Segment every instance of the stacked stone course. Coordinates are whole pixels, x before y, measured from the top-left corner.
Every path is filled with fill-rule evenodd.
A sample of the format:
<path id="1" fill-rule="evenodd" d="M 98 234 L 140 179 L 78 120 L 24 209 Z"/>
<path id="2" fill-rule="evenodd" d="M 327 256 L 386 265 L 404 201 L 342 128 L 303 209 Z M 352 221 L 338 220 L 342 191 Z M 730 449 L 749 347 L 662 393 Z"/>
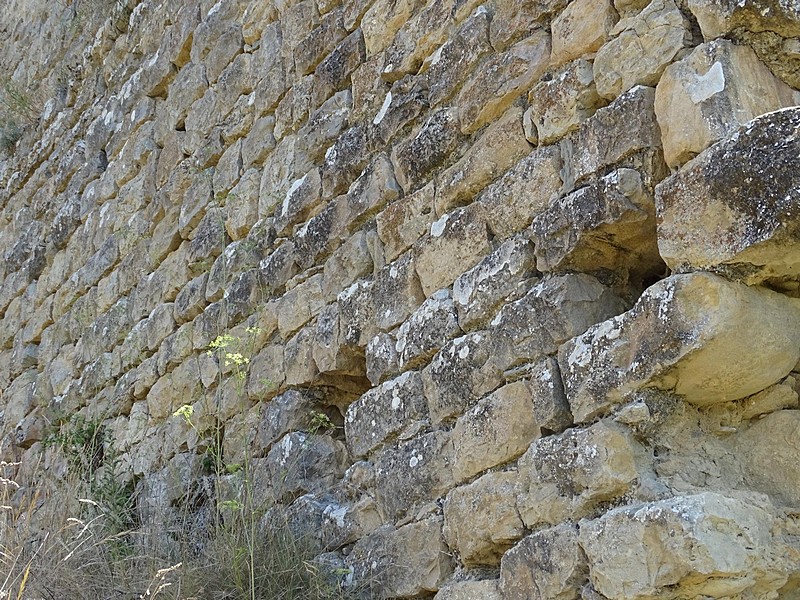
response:
<path id="1" fill-rule="evenodd" d="M 117 477 L 135 484 L 143 530 L 158 530 L 182 509 L 180 490 L 204 474 L 201 458 L 216 431 L 227 463 L 249 462 L 258 492 L 323 554 L 385 598 L 487 599 L 800 598 L 800 455 L 795 437 L 800 426 L 800 7 L 795 0 L 227 0 L 122 0 L 96 29 L 63 26 L 72 9 L 37 0 L 12 0 L 0 23 L 11 41 L 0 54 L 0 68 L 22 84 L 56 88 L 13 152 L 0 160 L 0 459 L 19 463 L 20 478 L 38 463 L 49 427 L 74 415 L 102 420 L 119 455 Z M 245 378 L 206 351 L 221 333 L 249 342 Z M 193 408 L 192 426 L 173 413 L 186 403 Z M 218 483 L 236 489 L 236 473 Z M 321 414 L 333 428 L 310 425 Z"/>

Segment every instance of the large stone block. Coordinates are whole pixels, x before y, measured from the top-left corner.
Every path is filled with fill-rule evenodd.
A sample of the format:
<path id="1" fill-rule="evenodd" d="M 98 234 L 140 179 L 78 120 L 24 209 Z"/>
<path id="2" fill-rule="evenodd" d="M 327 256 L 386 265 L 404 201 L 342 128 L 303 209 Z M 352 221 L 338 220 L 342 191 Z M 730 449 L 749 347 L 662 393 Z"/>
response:
<path id="1" fill-rule="evenodd" d="M 568 518 L 575 519 L 590 513 L 602 503 L 620 498 L 631 492 L 640 478 L 644 451 L 627 430 L 615 424 L 602 421 L 586 429 L 571 429 L 558 436 L 548 436 L 535 441 L 519 462 L 519 475 L 517 507 L 522 520 L 529 529 L 542 524 L 555 525 Z"/>
<path id="2" fill-rule="evenodd" d="M 766 290 L 729 282 L 711 274 L 674 275 L 650 287 L 630 311 L 597 325 L 562 346 L 559 351 L 559 361 L 566 392 L 576 422 L 585 422 L 607 412 L 631 392 L 650 387 L 673 391 L 695 406 L 708 406 L 749 396 L 769 386 L 788 374 L 800 357 L 797 341 L 800 330 L 800 301 Z"/>
<path id="3" fill-rule="evenodd" d="M 768 114 L 754 120 L 730 139 L 718 143 L 687 164 L 677 173 L 657 186 L 656 197 L 659 221 L 659 249 L 669 267 L 677 272 L 697 269 L 710 270 L 751 285 L 766 282 L 776 285 L 786 282 L 791 285 L 800 275 L 800 245 L 797 241 L 800 224 L 792 208 L 800 201 L 800 142 L 795 135 L 800 123 L 800 109 L 793 108 Z"/>
<path id="4" fill-rule="evenodd" d="M 733 134 L 744 124 L 761 114 L 800 103 L 800 94 L 776 78 L 759 60 L 751 48 L 738 46 L 727 40 L 718 40 L 697 46 L 690 55 L 666 69 L 656 89 L 655 109 L 662 136 L 665 160 L 670 167 L 677 167 L 692 158 L 712 144 Z"/>
<path id="5" fill-rule="evenodd" d="M 348 455 L 344 444 L 325 435 L 317 435 L 298 431 L 286 434 L 278 443 L 273 445 L 267 456 L 267 468 L 269 472 L 273 491 L 276 500 L 288 500 L 309 492 L 319 492 L 329 489 L 344 473 L 348 463 Z"/>
<path id="6" fill-rule="evenodd" d="M 594 75 L 598 94 L 605 98 L 612 99 L 637 85 L 655 86 L 667 66 L 677 57 L 683 49 L 692 45 L 692 33 L 690 24 L 673 0 L 653 0 L 642 12 L 622 20 L 611 31 L 613 39 L 600 48 L 594 62 Z"/>
<path id="7" fill-rule="evenodd" d="M 430 183 L 413 193 L 397 199 L 389 205 L 376 218 L 378 235 L 383 243 L 385 258 L 390 261 L 394 259 L 409 248 L 428 231 L 432 223 L 436 220 L 434 210 L 434 183 Z"/>
<path id="8" fill-rule="evenodd" d="M 494 120 L 508 108 L 516 98 L 525 93 L 539 78 L 548 66 L 550 50 L 550 36 L 545 30 L 539 30 L 528 38 L 518 43 L 505 52 L 491 55 L 479 65 L 478 70 L 485 76 L 471 80 L 462 88 L 456 104 L 459 108 L 459 117 L 462 133 L 471 134 Z"/>
<path id="9" fill-rule="evenodd" d="M 588 568 L 585 555 L 578 542 L 578 532 L 576 527 L 570 524 L 564 524 L 553 528 L 545 529 L 529 535 L 503 556 L 499 586 L 504 598 L 525 598 L 529 600 L 576 600 L 584 597 L 580 590 L 588 580 Z"/>
<path id="10" fill-rule="evenodd" d="M 545 211 L 535 216 L 530 229 L 530 235 L 536 249 L 537 267 L 541 272 L 571 270 L 591 273 L 605 269 L 627 274 L 636 282 L 663 272 L 664 267 L 658 251 L 655 233 L 655 205 L 653 197 L 646 188 L 639 173 L 631 169 L 619 169 L 583 188 L 552 202 Z"/>
<path id="11" fill-rule="evenodd" d="M 498 586 L 497 580 L 489 579 L 488 580 L 459 582 L 447 585 L 441 588 L 434 598 L 434 600 L 474 600 L 478 598 L 482 600 L 502 600 Z"/>
<path id="12" fill-rule="evenodd" d="M 797 560 L 779 540 L 773 537 L 774 518 L 764 507 L 744 500 L 727 498 L 712 491 L 696 495 L 677 497 L 649 504 L 629 506 L 614 509 L 599 519 L 580 523 L 580 543 L 588 558 L 593 587 L 607 597 L 628 600 L 658 597 L 666 587 L 677 597 L 692 598 L 707 596 L 720 598 L 743 597 L 778 597 L 777 591 L 797 568 Z"/>
<path id="13" fill-rule="evenodd" d="M 437 291 L 429 298 L 424 301 L 399 328 L 396 333 L 397 340 L 396 345 L 400 368 L 405 369 L 413 367 L 428 358 L 449 340 L 461 333 L 458 323 L 454 304 L 449 291 L 445 288 Z"/>
<path id="14" fill-rule="evenodd" d="M 552 43 L 551 62 L 555 65 L 559 65 L 582 56 L 596 52 L 613 33 L 612 29 L 617 21 L 618 16 L 612 5 L 611 0 L 574 0 L 551 22 L 552 36 Z"/>
<path id="15" fill-rule="evenodd" d="M 457 552 L 464 566 L 473 566 L 485 564 L 496 565 L 505 551 L 523 535 L 524 527 L 516 509 L 515 489 L 517 476 L 516 472 L 489 472 L 472 483 L 454 489 L 448 493 L 443 509 L 444 515 L 444 537 L 450 547 Z"/>

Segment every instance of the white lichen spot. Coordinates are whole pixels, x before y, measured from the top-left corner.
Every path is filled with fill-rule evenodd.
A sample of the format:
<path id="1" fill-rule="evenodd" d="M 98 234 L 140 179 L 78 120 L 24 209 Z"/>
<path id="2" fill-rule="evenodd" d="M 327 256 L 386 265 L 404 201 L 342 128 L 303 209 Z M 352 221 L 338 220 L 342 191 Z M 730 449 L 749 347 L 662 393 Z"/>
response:
<path id="1" fill-rule="evenodd" d="M 373 125 L 379 125 L 387 113 L 392 101 L 392 93 L 388 92 L 381 108 L 373 120 Z"/>
<path id="2" fill-rule="evenodd" d="M 706 74 L 697 76 L 696 80 L 688 86 L 687 90 L 691 99 L 694 104 L 698 104 L 725 90 L 725 78 L 722 66 L 720 62 L 715 62 Z"/>
<path id="3" fill-rule="evenodd" d="M 470 354 L 470 350 L 469 346 L 464 345 L 459 351 L 458 354 L 459 358 L 463 360 L 467 358 Z"/>
<path id="4" fill-rule="evenodd" d="M 288 214 L 289 207 L 291 198 L 296 191 L 301 187 L 309 174 L 305 174 L 304 176 L 294 181 L 287 192 L 282 205 L 282 215 L 284 216 Z"/>
<path id="5" fill-rule="evenodd" d="M 584 342 L 581 338 L 576 338 L 575 345 L 568 359 L 568 365 L 575 365 L 582 368 L 587 366 L 591 360 L 592 352 L 591 345 Z"/>
<path id="6" fill-rule="evenodd" d="M 443 53 L 444 45 L 442 45 L 431 55 L 430 60 L 430 65 L 432 66 L 437 64 L 441 59 L 442 53 Z"/>
<path id="7" fill-rule="evenodd" d="M 440 237 L 443 233 L 445 229 L 446 224 L 449 218 L 449 214 L 445 214 L 439 219 L 433 223 L 432 223 L 430 232 L 432 237 Z"/>

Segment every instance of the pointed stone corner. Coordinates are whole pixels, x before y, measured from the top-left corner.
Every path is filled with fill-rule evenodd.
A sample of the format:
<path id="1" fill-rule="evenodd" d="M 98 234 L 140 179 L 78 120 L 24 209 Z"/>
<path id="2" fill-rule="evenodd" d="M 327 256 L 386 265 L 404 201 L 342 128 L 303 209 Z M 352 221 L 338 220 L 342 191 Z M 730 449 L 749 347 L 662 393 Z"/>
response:
<path id="1" fill-rule="evenodd" d="M 558 358 L 566 393 L 576 423 L 587 422 L 608 412 L 632 392 L 645 387 L 674 391 L 690 403 L 701 407 L 739 399 L 764 389 L 789 373 L 800 357 L 800 301 L 774 292 L 730 282 L 712 274 L 697 273 L 673 276 L 650 287 L 630 311 L 598 324 L 561 346 Z"/>
<path id="2" fill-rule="evenodd" d="M 676 271 L 711 270 L 748 284 L 768 283 L 796 288 L 800 273 L 800 158 L 800 106 L 766 114 L 752 121 L 732 137 L 709 148 L 656 188 L 659 249 L 668 266 Z"/>

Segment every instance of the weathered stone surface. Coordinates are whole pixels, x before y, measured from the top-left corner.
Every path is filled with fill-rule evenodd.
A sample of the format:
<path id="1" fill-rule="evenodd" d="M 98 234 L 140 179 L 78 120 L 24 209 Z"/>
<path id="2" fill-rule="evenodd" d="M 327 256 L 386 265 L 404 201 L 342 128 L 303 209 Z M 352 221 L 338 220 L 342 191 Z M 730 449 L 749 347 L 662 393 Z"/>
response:
<path id="1" fill-rule="evenodd" d="M 472 600 L 478 598 L 485 600 L 501 600 L 498 584 L 496 580 L 483 580 L 481 581 L 468 581 L 450 584 L 443 587 L 439 590 L 434 598 L 436 600 Z"/>
<path id="2" fill-rule="evenodd" d="M 598 95 L 611 100 L 637 85 L 656 86 L 665 68 L 686 48 L 692 45 L 692 33 L 690 24 L 673 0 L 654 0 L 642 12 L 621 20 L 611 31 L 613 38 L 599 50 L 594 62 L 594 74 Z"/>
<path id="3" fill-rule="evenodd" d="M 560 147 L 552 146 L 538 149 L 533 151 L 483 192 L 478 196 L 478 203 L 484 207 L 490 230 L 494 235 L 503 239 L 526 228 L 531 222 L 534 215 L 543 210 L 551 199 L 560 193 L 562 186 L 561 172 L 562 166 Z"/>
<path id="4" fill-rule="evenodd" d="M 623 311 L 625 306 L 622 300 L 608 288 L 591 276 L 582 274 L 568 274 L 544 279 L 536 284 L 525 296 L 504 306 L 490 323 L 490 330 L 493 336 L 492 361 L 498 367 L 504 370 L 526 363 L 548 354 L 554 354 L 561 344 L 604 319 Z"/>
<path id="5" fill-rule="evenodd" d="M 596 91 L 591 62 L 581 58 L 569 63 L 554 73 L 553 78 L 540 80 L 532 89 L 528 95 L 530 116 L 535 127 L 538 141 L 543 145 L 550 144 L 579 127 L 580 123 L 592 115 L 597 109 L 605 104 Z"/>
<path id="6" fill-rule="evenodd" d="M 392 260 L 408 249 L 427 232 L 435 219 L 434 206 L 434 185 L 432 182 L 411 194 L 397 199 L 389 205 L 376 218 L 378 234 L 384 245 L 384 252 L 386 260 Z"/>
<path id="7" fill-rule="evenodd" d="M 424 398 L 422 381 L 418 372 L 408 371 L 398 377 L 372 389 L 348 407 L 345 422 L 345 435 L 350 453 L 356 458 L 360 458 L 390 440 L 394 436 L 413 425 L 417 421 L 425 419 L 427 415 L 427 406 Z"/>
<path id="8" fill-rule="evenodd" d="M 545 211 L 535 216 L 530 229 L 530 235 L 536 249 L 537 267 L 542 272 L 570 270 L 589 272 L 605 269 L 628 273 L 633 280 L 638 281 L 663 272 L 663 264 L 657 248 L 655 232 L 655 204 L 652 196 L 645 187 L 640 174 L 632 169 L 618 169 L 583 188 L 552 202 Z"/>
<path id="9" fill-rule="evenodd" d="M 454 485 L 452 471 L 452 445 L 448 432 L 434 431 L 386 448 L 373 459 L 375 467 L 375 498 L 382 516 L 386 522 L 394 522 L 407 515 L 411 515 L 423 505 L 438 498 Z"/>
<path id="10" fill-rule="evenodd" d="M 797 202 L 800 143 L 794 134 L 800 123 L 800 109 L 787 109 L 759 117 L 731 138 L 710 148 L 656 188 L 659 223 L 659 250 L 670 268 L 677 271 L 700 269 L 714 271 L 751 285 L 766 282 L 777 285 L 786 280 L 796 280 L 800 272 L 796 227 L 792 208 Z"/>
<path id="11" fill-rule="evenodd" d="M 574 0 L 551 22 L 552 36 L 552 43 L 551 62 L 555 65 L 559 65 L 587 54 L 597 51 L 610 36 L 614 34 L 612 29 L 617 21 L 618 16 L 612 5 L 611 0 Z"/>
<path id="12" fill-rule="evenodd" d="M 372 56 L 378 53 L 389 45 L 395 35 L 421 4 L 420 0 L 402 0 L 398 2 L 391 0 L 378 0 L 366 12 L 361 21 L 361 26 L 364 35 L 367 57 Z"/>
<path id="13" fill-rule="evenodd" d="M 598 110 L 592 117 L 586 120 L 575 134 L 561 142 L 561 149 L 565 167 L 562 173 L 567 190 L 580 183 L 585 177 L 613 164 L 635 167 L 635 164 L 627 164 L 627 160 L 639 153 L 645 151 L 660 153 L 661 133 L 655 117 L 654 106 L 655 89 L 637 86 L 619 97 L 609 106 Z"/>
<path id="14" fill-rule="evenodd" d="M 534 279 L 534 263 L 533 246 L 530 241 L 520 236 L 516 236 L 502 244 L 493 252 L 474 267 L 457 278 L 453 285 L 453 300 L 458 313 L 458 324 L 464 331 L 486 326 L 502 303 L 511 301 L 524 294 Z"/>
<path id="15" fill-rule="evenodd" d="M 458 209 L 446 214 L 431 224 L 430 234 L 418 242 L 413 249 L 416 269 L 424 293 L 427 298 L 436 290 L 450 285 L 463 272 L 477 263 L 490 250 L 486 222 L 486 211 L 478 204 L 473 204 L 465 208 Z"/>
<path id="16" fill-rule="evenodd" d="M 333 373 L 351 376 L 362 376 L 364 369 L 364 359 L 360 352 L 350 345 L 346 344 L 340 323 L 338 303 L 333 303 L 322 309 L 317 317 L 312 349 L 312 355 L 317 368 L 320 373 Z"/>
<path id="17" fill-rule="evenodd" d="M 502 557 L 499 588 L 505 598 L 527 598 L 531 600 L 571 600 L 581 598 L 581 588 L 588 580 L 588 568 L 585 555 L 578 542 L 578 532 L 576 526 L 565 524 L 537 532 L 528 536 Z"/>
<path id="18" fill-rule="evenodd" d="M 423 301 L 425 297 L 418 278 L 414 254 L 409 251 L 401 255 L 398 259 L 382 268 L 375 276 L 372 292 L 373 303 L 375 307 L 375 325 L 378 329 L 389 330 L 406 320 Z"/>
<path id="19" fill-rule="evenodd" d="M 348 463 L 347 451 L 343 444 L 325 435 L 310 434 L 298 431 L 288 434 L 272 447 L 267 457 L 267 464 L 272 480 L 272 488 L 276 499 L 285 499 L 298 496 L 303 493 L 324 491 L 329 488 L 343 475 Z"/>
<path id="20" fill-rule="evenodd" d="M 586 422 L 607 411 L 635 390 L 650 387 L 674 391 L 690 403 L 702 406 L 743 398 L 763 389 L 785 376 L 800 357 L 795 338 L 800 324 L 800 307 L 795 300 L 770 291 L 729 282 L 712 274 L 674 275 L 650 287 L 630 311 L 597 325 L 562 346 L 559 351 L 559 362 L 568 399 L 576 422 Z M 750 348 L 750 352 L 743 353 L 741 348 Z"/>
<path id="21" fill-rule="evenodd" d="M 624 428 L 606 421 L 602 421 L 586 429 L 571 429 L 558 436 L 548 436 L 535 441 L 519 462 L 519 476 L 517 506 L 520 516 L 526 527 L 533 528 L 542 524 L 557 524 L 568 518 L 574 519 L 591 513 L 602 503 L 620 498 L 631 492 L 641 475 L 643 449 Z"/>
<path id="22" fill-rule="evenodd" d="M 573 421 L 569 405 L 566 398 L 557 361 L 554 357 L 549 357 L 532 365 L 525 370 L 525 380 L 530 390 L 533 401 L 533 411 L 535 420 L 541 427 L 543 435 L 550 432 L 560 432 L 573 425 Z"/>
<path id="23" fill-rule="evenodd" d="M 462 133 L 471 134 L 495 119 L 507 109 L 517 97 L 526 92 L 539 78 L 547 67 L 550 53 L 550 35 L 541 29 L 529 38 L 518 43 L 504 53 L 492 55 L 482 62 L 477 68 L 486 75 L 467 84 L 459 94 L 456 104 L 459 108 L 459 117 Z"/>
<path id="24" fill-rule="evenodd" d="M 532 397 L 529 388 L 522 382 L 514 382 L 500 388 L 479 401 L 462 416 L 458 418 L 451 432 L 451 438 L 453 446 L 453 459 L 452 472 L 456 481 L 465 481 L 487 469 L 507 462 L 521 455 L 540 434 L 540 428 L 534 417 Z"/>
<path id="25" fill-rule="evenodd" d="M 400 368 L 409 368 L 428 358 L 448 340 L 454 337 L 461 332 L 458 326 L 453 302 L 447 289 L 437 290 L 430 298 L 423 302 L 401 326 L 396 334 L 397 340 L 396 347 Z"/>
<path id="26" fill-rule="evenodd" d="M 565 0 L 534 0 L 522 3 L 499 3 L 495 8 L 491 24 L 491 42 L 493 47 L 499 51 L 503 50 L 518 37 L 525 37 L 531 34 L 544 23 L 565 8 L 569 2 Z"/>
<path id="27" fill-rule="evenodd" d="M 436 591 L 452 572 L 453 565 L 441 536 L 442 517 L 432 517 L 396 529 L 390 525 L 385 526 L 359 541 L 347 557 L 346 564 L 352 568 L 355 582 L 374 582 L 371 587 L 380 597 L 410 597 Z"/>
<path id="28" fill-rule="evenodd" d="M 512 106 L 504 115 L 491 124 L 460 160 L 444 171 L 436 180 L 435 209 L 439 216 L 455 207 L 470 202 L 479 191 L 530 152 L 530 146 L 525 138 L 522 126 L 522 108 Z"/>
<path id="29" fill-rule="evenodd" d="M 763 506 L 709 492 L 696 495 L 678 497 L 654 503 L 617 508 L 595 521 L 582 521 L 580 525 L 580 542 L 588 557 L 593 587 L 607 597 L 625 599 L 641 599 L 657 595 L 668 586 L 682 597 L 699 597 L 706 595 L 721 597 L 771 596 L 783 585 L 794 566 L 780 555 L 787 550 L 772 534 L 774 518 Z M 656 569 L 651 568 L 654 560 L 660 566 Z"/>
<path id="30" fill-rule="evenodd" d="M 384 97 L 383 101 L 371 121 L 371 137 L 374 144 L 387 144 L 397 133 L 421 114 L 428 105 L 428 97 L 427 80 L 409 75 L 394 83 Z"/>
<path id="31" fill-rule="evenodd" d="M 490 359 L 490 349 L 487 344 L 488 335 L 485 331 L 465 335 L 450 342 L 437 353 L 422 373 L 431 421 L 435 424 L 462 413 L 477 400 L 500 385 L 502 381 L 502 372 Z"/>
<path id="32" fill-rule="evenodd" d="M 473 566 L 485 564 L 498 564 L 502 555 L 514 542 L 522 537 L 524 528 L 516 509 L 515 489 L 517 477 L 516 472 L 491 472 L 482 476 L 472 483 L 454 489 L 448 493 L 443 507 L 444 517 L 443 535 L 450 547 L 457 551 L 462 563 L 466 566 Z"/>
<path id="33" fill-rule="evenodd" d="M 656 91 L 655 108 L 662 135 L 665 160 L 673 168 L 683 164 L 715 142 L 734 134 L 741 126 L 759 115 L 800 102 L 800 96 L 780 80 L 776 79 L 748 47 L 738 46 L 727 40 L 720 40 L 697 46 L 690 55 L 666 69 Z M 752 93 L 752 89 L 758 89 L 759 93 Z"/>

